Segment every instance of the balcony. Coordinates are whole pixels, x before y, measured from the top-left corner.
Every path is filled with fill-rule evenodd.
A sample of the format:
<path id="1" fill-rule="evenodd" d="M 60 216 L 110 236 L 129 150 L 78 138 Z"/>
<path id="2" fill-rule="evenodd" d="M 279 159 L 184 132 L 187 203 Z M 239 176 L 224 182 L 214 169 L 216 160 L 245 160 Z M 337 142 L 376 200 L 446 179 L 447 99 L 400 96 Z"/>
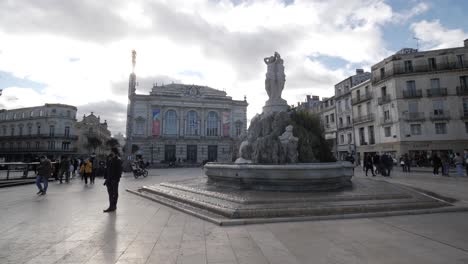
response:
<path id="1" fill-rule="evenodd" d="M 430 97 L 436 97 L 447 96 L 448 94 L 447 88 L 431 88 L 426 90 L 427 92 L 427 96 Z"/>
<path id="2" fill-rule="evenodd" d="M 44 139 L 60 139 L 75 140 L 79 139 L 77 135 L 59 134 L 52 134 L 54 135 L 46 134 L 32 134 L 30 135 L 17 135 L 9 136 L 11 135 L 5 136 L 0 136 L 0 139 L 15 140 L 19 139 L 24 140 Z"/>
<path id="3" fill-rule="evenodd" d="M 456 70 L 468 69 L 468 59 L 461 62 L 457 62 L 439 63 L 432 65 L 427 64 L 421 65 L 414 65 L 410 68 L 405 68 L 403 65 L 399 66 L 395 66 L 395 64 L 393 68 L 386 70 L 384 75 L 381 75 L 378 68 L 376 69 L 372 69 L 372 83 L 375 84 L 379 82 L 395 75 L 410 74 L 429 72 L 443 71 Z"/>
<path id="4" fill-rule="evenodd" d="M 380 122 L 381 125 L 385 125 L 394 123 L 394 121 L 392 117 L 381 117 Z"/>
<path id="5" fill-rule="evenodd" d="M 342 129 L 351 128 L 352 126 L 352 124 L 350 123 L 341 123 L 343 124 L 338 124 L 338 129 Z"/>
<path id="6" fill-rule="evenodd" d="M 403 113 L 403 120 L 410 122 L 423 121 L 425 120 L 425 116 L 423 112 L 407 112 Z"/>
<path id="7" fill-rule="evenodd" d="M 369 114 L 367 115 L 359 116 L 355 118 L 353 118 L 353 123 L 355 124 L 367 122 L 371 122 L 374 121 L 374 114 Z"/>
<path id="8" fill-rule="evenodd" d="M 355 98 L 352 98 L 352 103 L 353 105 L 356 104 L 369 100 L 371 100 L 373 97 L 373 93 L 369 92 L 367 93 L 365 93 L 365 94 Z"/>
<path id="9" fill-rule="evenodd" d="M 390 95 L 383 95 L 383 96 L 378 98 L 378 104 L 380 105 L 385 104 L 391 102 L 391 100 L 392 100 Z"/>
<path id="10" fill-rule="evenodd" d="M 422 96 L 422 90 L 418 89 L 419 90 L 403 90 L 403 98 L 407 99 L 414 98 L 421 98 Z"/>
<path id="11" fill-rule="evenodd" d="M 433 121 L 443 120 L 447 120 L 451 119 L 450 116 L 450 112 L 448 111 L 444 111 L 440 113 L 436 113 L 432 112 L 430 115 L 430 119 Z"/>
<path id="12" fill-rule="evenodd" d="M 77 152 L 77 148 L 71 148 L 67 150 L 63 150 L 60 148 L 51 149 L 45 148 L 25 148 L 27 147 L 21 148 L 9 148 L 5 147 L 7 148 L 0 148 L 0 153 L 48 153 L 73 153 Z"/>
<path id="13" fill-rule="evenodd" d="M 457 95 L 468 95 L 468 86 L 457 86 L 456 91 L 457 89 Z"/>

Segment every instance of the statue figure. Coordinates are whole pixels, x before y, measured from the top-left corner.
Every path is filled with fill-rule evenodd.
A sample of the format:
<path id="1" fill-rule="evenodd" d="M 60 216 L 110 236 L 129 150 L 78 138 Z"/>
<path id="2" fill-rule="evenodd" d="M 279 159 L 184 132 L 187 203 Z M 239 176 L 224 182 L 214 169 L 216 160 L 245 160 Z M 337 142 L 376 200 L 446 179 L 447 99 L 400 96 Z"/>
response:
<path id="1" fill-rule="evenodd" d="M 285 159 L 286 158 L 286 163 L 296 163 L 298 160 L 298 153 L 297 149 L 298 143 L 298 138 L 293 135 L 293 127 L 292 125 L 288 125 L 285 129 L 284 133 L 278 137 L 281 143 Z"/>
<path id="2" fill-rule="evenodd" d="M 245 164 L 252 163 L 251 156 L 251 145 L 249 141 L 253 140 L 252 139 L 252 135 L 250 133 L 241 143 L 239 149 L 239 158 L 236 159 L 235 163 L 238 164 Z"/>
<path id="3" fill-rule="evenodd" d="M 275 52 L 273 56 L 268 57 L 264 58 L 264 62 L 265 62 L 267 66 L 267 70 L 265 84 L 265 88 L 267 93 L 269 97 L 269 101 L 283 101 L 281 98 L 281 94 L 284 88 L 285 80 L 285 76 L 284 69 L 283 60 L 278 52 Z"/>

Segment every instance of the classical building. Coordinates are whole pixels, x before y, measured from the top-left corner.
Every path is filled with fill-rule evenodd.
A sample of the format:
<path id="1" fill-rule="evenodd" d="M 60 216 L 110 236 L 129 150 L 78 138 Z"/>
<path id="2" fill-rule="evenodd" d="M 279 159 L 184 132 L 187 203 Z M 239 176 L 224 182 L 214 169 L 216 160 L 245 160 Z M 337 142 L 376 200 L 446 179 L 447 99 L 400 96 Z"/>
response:
<path id="1" fill-rule="evenodd" d="M 175 160 L 188 163 L 200 163 L 206 160 L 210 161 L 227 162 L 232 161 L 232 154 L 235 142 L 247 128 L 246 110 L 248 105 L 245 99 L 241 101 L 232 99 L 223 91 L 204 86 L 178 84 L 154 85 L 149 95 L 135 94 L 136 77 L 133 72 L 130 76 L 129 89 L 129 98 L 127 122 L 127 135 L 126 148 L 127 160 L 131 155 L 132 150 L 151 163 L 167 162 Z"/>
<path id="2" fill-rule="evenodd" d="M 108 129 L 107 123 L 106 119 L 102 124 L 99 116 L 95 116 L 93 112 L 87 116 L 83 115 L 82 121 L 76 122 L 76 131 L 78 136 L 77 153 L 80 155 L 88 155 L 94 152 L 98 155 L 105 155 L 108 150 L 106 143 L 111 137 L 111 133 Z M 95 150 L 89 143 L 89 138 L 96 138 L 101 144 L 97 145 Z"/>
<path id="3" fill-rule="evenodd" d="M 71 155 L 76 153 L 77 134 L 75 130 L 76 114 L 77 109 L 75 106 L 60 104 L 46 104 L 42 106 L 23 108 L 8 110 L 0 110 L 0 157 L 5 158 L 6 161 L 29 161 L 40 155 L 46 155 L 50 158 L 55 159 L 62 155 Z"/>
<path id="4" fill-rule="evenodd" d="M 425 159 L 435 153 L 461 152 L 468 147 L 468 40 L 465 40 L 463 47 L 425 51 L 420 52 L 413 49 L 404 49 L 372 66 L 372 80 L 353 89 L 353 114 L 355 118 L 355 130 L 357 137 L 357 151 L 362 154 L 367 153 L 391 153 L 395 158 L 403 154 L 408 154 L 413 158 L 420 158 Z"/>
<path id="5" fill-rule="evenodd" d="M 371 73 L 366 72 L 362 69 L 356 69 L 356 74 L 347 78 L 335 85 L 336 116 L 337 128 L 337 140 L 336 144 L 337 148 L 337 159 L 344 160 L 348 154 L 355 154 L 354 134 L 353 130 L 351 98 L 351 88 L 371 78 Z"/>

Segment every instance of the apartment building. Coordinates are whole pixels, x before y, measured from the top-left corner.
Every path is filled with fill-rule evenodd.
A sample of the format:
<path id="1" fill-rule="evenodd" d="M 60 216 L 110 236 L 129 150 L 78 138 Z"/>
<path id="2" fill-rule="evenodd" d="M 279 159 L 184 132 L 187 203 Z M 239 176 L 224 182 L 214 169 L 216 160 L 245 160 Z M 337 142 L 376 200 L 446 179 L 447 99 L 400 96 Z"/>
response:
<path id="1" fill-rule="evenodd" d="M 336 144 L 337 148 L 337 159 L 344 160 L 348 154 L 352 154 L 355 153 L 354 135 L 353 126 L 352 115 L 351 92 L 351 88 L 371 78 L 371 73 L 366 72 L 362 69 L 356 69 L 356 74 L 347 78 L 335 85 L 335 91 L 337 132 L 337 140 Z"/>
<path id="2" fill-rule="evenodd" d="M 72 155 L 76 153 L 76 145 L 78 137 L 75 130 L 76 116 L 77 109 L 75 106 L 60 104 L 46 104 L 42 106 L 5 110 L 0 110 L 0 156 L 7 161 L 30 161 L 41 155 L 47 155 L 50 159 L 55 159 L 63 155 Z"/>
<path id="3" fill-rule="evenodd" d="M 355 127 L 357 151 L 361 156 L 365 153 L 388 153 L 397 158 L 401 155 L 408 154 L 413 158 L 428 158 L 434 153 L 442 153 L 461 152 L 468 147 L 468 40 L 464 40 L 464 46 L 446 49 L 425 51 L 420 52 L 413 49 L 404 49 L 372 66 L 371 71 L 373 80 L 360 84 L 352 89 L 353 114 Z"/>

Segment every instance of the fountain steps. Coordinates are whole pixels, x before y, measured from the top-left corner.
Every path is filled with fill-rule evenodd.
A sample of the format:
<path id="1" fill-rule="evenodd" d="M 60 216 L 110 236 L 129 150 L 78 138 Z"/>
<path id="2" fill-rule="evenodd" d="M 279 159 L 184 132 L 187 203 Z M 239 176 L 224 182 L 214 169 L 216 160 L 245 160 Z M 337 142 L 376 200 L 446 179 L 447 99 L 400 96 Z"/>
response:
<path id="1" fill-rule="evenodd" d="M 366 193 L 366 188 L 338 193 L 333 197 L 328 193 L 305 193 L 301 195 L 282 192 L 257 192 L 212 188 L 216 191 L 195 187 L 202 186 L 200 182 L 192 181 L 177 183 L 165 183 L 153 186 L 145 186 L 136 191 L 129 191 L 136 194 L 212 222 L 222 225 L 285 221 L 295 221 L 321 219 L 349 218 L 439 212 L 468 210 L 468 208 L 458 206 L 411 189 L 388 183 L 380 182 L 380 193 Z M 373 180 L 355 180 L 357 186 L 374 186 Z M 267 202 L 270 196 L 277 197 Z"/>

